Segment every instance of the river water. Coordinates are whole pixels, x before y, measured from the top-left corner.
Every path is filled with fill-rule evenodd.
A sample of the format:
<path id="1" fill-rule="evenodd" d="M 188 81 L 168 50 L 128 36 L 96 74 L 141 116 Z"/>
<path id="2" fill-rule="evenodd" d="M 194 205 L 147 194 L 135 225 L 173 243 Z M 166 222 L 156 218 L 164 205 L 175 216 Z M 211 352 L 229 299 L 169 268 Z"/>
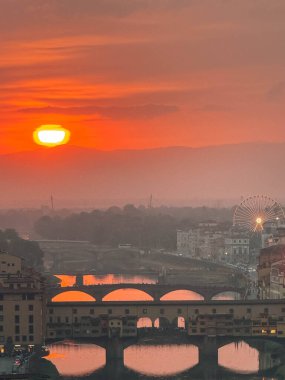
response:
<path id="1" fill-rule="evenodd" d="M 166 343 L 159 337 L 145 337 L 140 342 L 125 349 L 123 362 L 112 365 L 106 365 L 105 350 L 97 345 L 67 341 L 49 345 L 50 353 L 43 361 L 43 367 L 47 368 L 52 379 L 95 379 L 113 380 L 158 379 L 196 380 L 203 379 L 214 380 L 231 379 L 274 380 L 285 379 L 285 375 L 282 375 L 282 363 L 276 356 L 277 343 L 266 342 L 262 344 L 251 341 L 227 344 L 218 350 L 218 360 L 211 360 L 204 363 L 199 363 L 199 350 L 194 344 L 188 343 Z M 129 277 L 111 275 L 103 276 L 92 276 L 85 277 L 83 283 L 91 285 L 101 283 L 156 283 L 155 279 L 141 276 Z M 147 299 L 148 295 L 125 289 L 113 293 L 105 301 L 137 299 L 138 300 Z M 178 291 L 168 295 L 163 299 L 186 300 L 193 300 L 202 299 L 200 295 L 187 291 Z M 70 276 L 63 276 L 58 276 L 62 281 L 62 286 L 72 286 L 76 280 Z M 60 300 L 71 301 L 77 298 L 76 300 L 85 300 L 80 293 L 72 296 L 67 293 Z M 217 299 L 236 299 L 235 294 L 220 294 Z M 148 327 L 149 320 L 140 320 L 140 327 Z M 272 367 L 272 373 L 257 374 L 258 372 Z M 181 328 L 184 323 L 181 319 Z"/>

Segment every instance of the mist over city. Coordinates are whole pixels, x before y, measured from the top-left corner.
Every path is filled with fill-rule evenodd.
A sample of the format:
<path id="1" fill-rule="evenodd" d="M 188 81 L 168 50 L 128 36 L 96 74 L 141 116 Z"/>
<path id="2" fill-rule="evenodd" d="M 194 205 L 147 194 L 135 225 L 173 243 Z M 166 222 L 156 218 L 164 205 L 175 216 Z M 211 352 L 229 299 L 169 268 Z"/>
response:
<path id="1" fill-rule="evenodd" d="M 0 379 L 171 380 L 285 379 L 285 145 L 284 110 L 285 91 L 284 68 L 285 2 L 281 0 L 259 1 L 181 0 L 0 0 L 0 174 Z"/>

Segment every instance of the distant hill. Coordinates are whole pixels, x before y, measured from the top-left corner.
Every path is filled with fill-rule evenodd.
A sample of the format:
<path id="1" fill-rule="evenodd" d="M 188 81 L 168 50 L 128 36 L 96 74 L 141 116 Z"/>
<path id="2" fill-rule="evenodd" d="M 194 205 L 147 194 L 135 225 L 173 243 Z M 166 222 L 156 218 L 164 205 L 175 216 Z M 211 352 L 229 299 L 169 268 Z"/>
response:
<path id="1" fill-rule="evenodd" d="M 174 204 L 180 200 L 207 199 L 240 199 L 241 195 L 264 193 L 280 199 L 285 199 L 285 143 L 279 144 L 250 143 L 248 144 L 229 145 L 198 148 L 176 147 L 141 150 L 100 151 L 69 146 L 64 146 L 52 149 L 40 149 L 36 151 L 0 156 L 1 188 L 0 207 L 11 206 L 17 207 L 37 205 L 47 202 L 51 193 L 60 203 L 60 207 L 82 205 L 93 202 L 97 205 L 108 200 L 114 204 L 118 199 L 126 202 L 138 199 L 146 199 L 150 194 L 154 194 L 155 198 Z"/>

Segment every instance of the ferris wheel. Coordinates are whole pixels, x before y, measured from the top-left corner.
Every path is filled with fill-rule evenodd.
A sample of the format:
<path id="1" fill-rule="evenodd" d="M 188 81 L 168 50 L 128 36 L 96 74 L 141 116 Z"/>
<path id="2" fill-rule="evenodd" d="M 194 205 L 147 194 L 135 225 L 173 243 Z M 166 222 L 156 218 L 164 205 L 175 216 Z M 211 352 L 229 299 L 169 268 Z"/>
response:
<path id="1" fill-rule="evenodd" d="M 264 223 L 269 222 L 280 222 L 285 220 L 285 216 L 284 211 L 282 207 L 278 202 L 271 198 L 265 195 L 255 195 L 245 199 L 236 207 L 233 218 L 233 225 L 242 229 L 253 231 L 253 232 L 262 231 Z"/>

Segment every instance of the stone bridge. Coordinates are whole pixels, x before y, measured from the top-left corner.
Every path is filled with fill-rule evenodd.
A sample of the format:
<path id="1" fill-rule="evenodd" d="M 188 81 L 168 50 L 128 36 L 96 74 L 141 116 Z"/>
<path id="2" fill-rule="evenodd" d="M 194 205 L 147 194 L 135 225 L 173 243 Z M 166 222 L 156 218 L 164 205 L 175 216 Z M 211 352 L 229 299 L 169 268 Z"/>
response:
<path id="1" fill-rule="evenodd" d="M 242 300 L 245 296 L 246 289 L 234 286 L 211 286 L 188 284 L 108 284 L 102 285 L 85 285 L 69 287 L 48 287 L 47 292 L 48 302 L 56 296 L 65 292 L 75 291 L 87 294 L 94 298 L 96 302 L 103 302 L 105 297 L 113 292 L 124 289 L 134 289 L 143 292 L 153 298 L 154 301 L 158 301 L 164 296 L 173 291 L 185 290 L 194 292 L 203 297 L 205 301 L 209 301 L 214 297 L 222 293 L 229 292 L 233 292 L 239 294 Z"/>
<path id="2" fill-rule="evenodd" d="M 246 373 L 224 367 L 219 364 L 218 355 L 218 349 L 230 343 L 240 341 L 240 339 L 235 340 L 225 338 L 215 339 L 210 342 L 201 338 L 189 338 L 186 343 L 184 340 L 180 342 L 176 340 L 174 344 L 193 344 L 198 347 L 198 363 L 195 365 L 181 372 L 166 376 L 170 380 L 174 380 L 178 378 L 184 379 L 211 380 L 230 379 L 234 380 L 238 378 L 251 380 L 254 378 L 274 378 L 284 363 L 277 362 L 272 368 L 262 369 L 261 368 L 254 372 Z M 79 377 L 83 380 L 103 380 L 107 379 L 118 380 L 151 380 L 157 377 L 157 375 L 149 375 L 141 373 L 133 369 L 128 368 L 124 363 L 124 349 L 134 344 L 141 346 L 159 345 L 161 346 L 171 344 L 171 341 L 165 343 L 165 336 L 162 342 L 154 342 L 150 341 L 142 344 L 140 342 L 133 339 L 115 342 L 110 342 L 110 340 L 95 340 L 92 342 L 106 350 L 106 363 L 104 367 L 100 368 L 91 374 Z M 265 363 L 268 358 L 268 353 L 262 349 L 262 343 L 256 347 L 256 342 L 248 339 L 247 342 L 250 346 L 259 350 L 259 355 L 264 359 L 260 361 Z M 111 357 L 114 350 L 120 352 L 120 355 L 116 357 Z M 281 354 L 280 352 L 280 360 L 284 359 L 284 346 Z M 154 360 L 154 369 L 155 367 L 155 358 Z"/>

